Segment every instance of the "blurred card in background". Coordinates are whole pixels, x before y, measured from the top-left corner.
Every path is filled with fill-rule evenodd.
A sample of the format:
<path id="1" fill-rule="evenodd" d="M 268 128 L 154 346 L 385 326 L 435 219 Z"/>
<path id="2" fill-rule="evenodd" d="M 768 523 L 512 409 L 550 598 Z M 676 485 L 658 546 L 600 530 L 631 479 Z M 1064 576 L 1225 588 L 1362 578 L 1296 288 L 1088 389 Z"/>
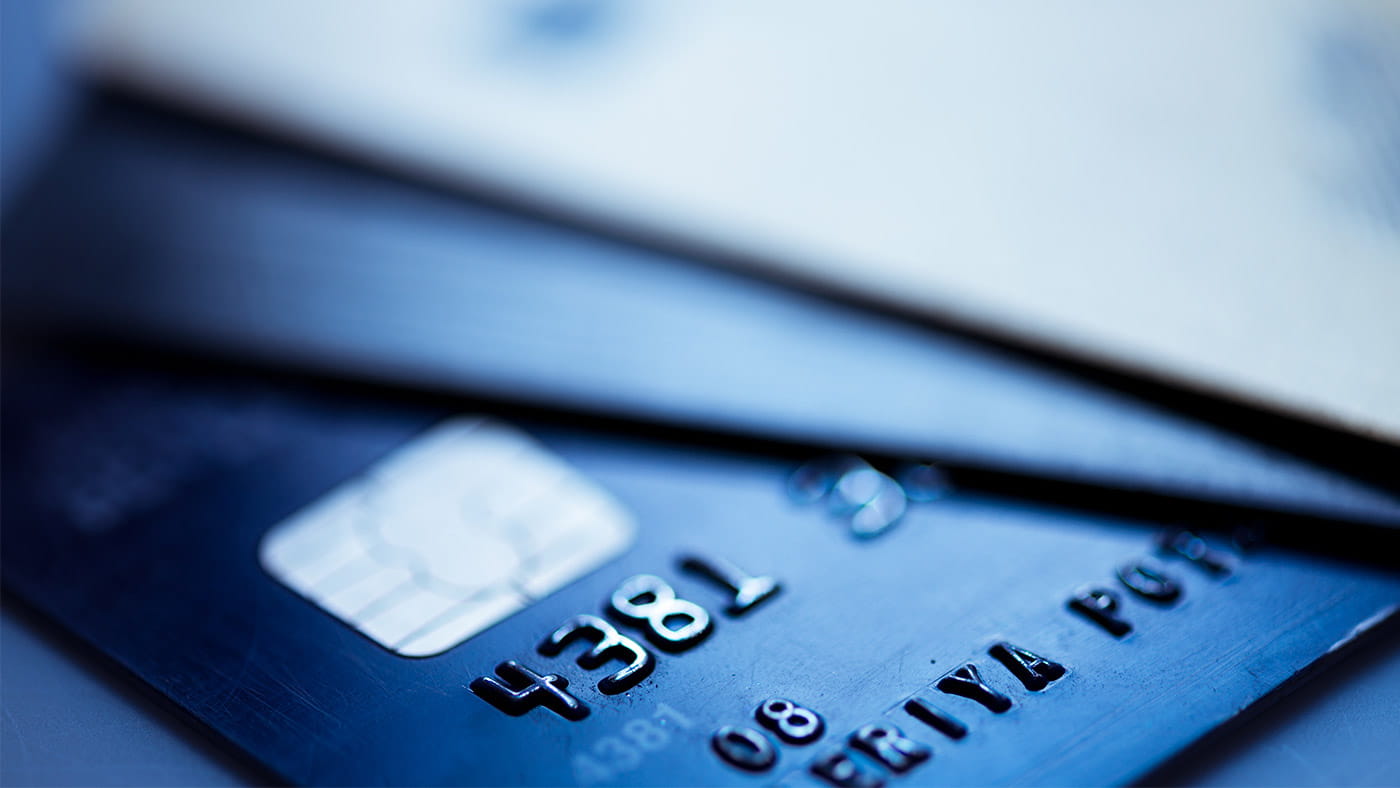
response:
<path id="1" fill-rule="evenodd" d="M 1311 0 L 1130 6 L 1028 3 L 831 5 L 772 2 L 727 6 L 575 0 L 369 4 L 247 2 L 220 6 L 149 0 L 92 4 L 78 29 L 79 50 L 91 67 L 111 81 L 442 183 L 489 187 L 557 211 L 713 252 L 781 275 L 1053 350 L 1392 441 L 1400 435 L 1400 162 L 1400 9 L 1392 4 Z"/>

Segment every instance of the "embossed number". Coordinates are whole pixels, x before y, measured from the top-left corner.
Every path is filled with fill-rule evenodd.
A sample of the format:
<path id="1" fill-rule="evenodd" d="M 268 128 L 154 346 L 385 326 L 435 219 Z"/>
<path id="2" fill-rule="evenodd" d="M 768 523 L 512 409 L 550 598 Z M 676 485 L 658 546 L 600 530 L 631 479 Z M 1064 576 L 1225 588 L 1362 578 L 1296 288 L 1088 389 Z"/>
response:
<path id="1" fill-rule="evenodd" d="M 598 689 L 605 694 L 617 694 L 631 688 L 648 676 L 654 668 L 655 660 L 649 652 L 635 641 L 619 633 L 612 625 L 600 618 L 590 615 L 581 615 L 568 620 L 541 642 L 537 650 L 545 656 L 556 656 L 571 642 L 577 639 L 586 639 L 595 645 L 577 658 L 577 663 L 586 669 L 594 669 L 613 659 L 627 663 L 623 668 L 599 681 Z"/>
<path id="2" fill-rule="evenodd" d="M 819 739 L 824 731 L 824 722 L 816 712 L 785 699 L 779 698 L 772 698 L 759 705 L 755 712 L 755 716 L 759 723 L 775 733 L 786 742 L 793 744 L 808 744 Z"/>
<path id="3" fill-rule="evenodd" d="M 611 609 L 622 618 L 638 624 L 645 624 L 647 638 L 659 648 L 669 651 L 682 651 L 700 643 L 711 631 L 711 618 L 704 608 L 694 603 L 677 597 L 673 588 L 662 579 L 652 575 L 643 574 L 632 577 L 622 583 L 613 593 L 610 602 Z"/>
<path id="4" fill-rule="evenodd" d="M 708 559 L 691 556 L 681 560 L 681 568 L 720 585 L 732 592 L 733 597 L 725 612 L 732 617 L 742 615 L 776 594 L 782 586 L 772 577 L 750 575 L 730 562 L 720 559 Z"/>
<path id="5" fill-rule="evenodd" d="M 568 681 L 557 675 L 542 675 L 512 660 L 497 664 L 496 673 L 500 678 L 489 676 L 478 677 L 469 684 L 469 690 L 500 710 L 512 716 L 520 716 L 539 706 L 544 706 L 567 719 L 575 721 L 583 719 L 589 712 L 587 707 L 567 692 Z"/>
<path id="6" fill-rule="evenodd" d="M 717 730 L 711 738 L 712 747 L 723 760 L 735 767 L 749 771 L 759 772 L 771 769 L 777 759 L 777 753 L 771 742 L 762 733 L 746 727 L 724 726 Z"/>

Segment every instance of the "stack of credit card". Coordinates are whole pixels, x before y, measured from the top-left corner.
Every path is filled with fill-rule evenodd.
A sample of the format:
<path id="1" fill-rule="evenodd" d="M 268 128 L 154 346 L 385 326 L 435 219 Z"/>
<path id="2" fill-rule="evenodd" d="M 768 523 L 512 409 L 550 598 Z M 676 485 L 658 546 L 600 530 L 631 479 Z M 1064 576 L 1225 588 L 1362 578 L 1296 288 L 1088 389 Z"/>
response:
<path id="1" fill-rule="evenodd" d="M 245 376 L 44 358 L 12 363 L 3 416 L 5 472 L 5 580 L 14 590 L 135 673 L 281 778 L 304 784 L 1115 784 L 1139 778 L 1282 684 L 1317 667 L 1397 610 L 1400 579 L 1389 570 L 1247 546 L 1175 523 L 1112 516 L 949 487 L 929 466 L 703 447 L 528 415 L 488 418 L 432 404 Z"/>
<path id="2" fill-rule="evenodd" d="M 4 381 L 0 391 L 5 592 L 150 687 L 264 779 L 311 785 L 1043 785 L 1147 783 L 1393 622 L 1400 605 L 1400 457 L 1386 412 L 1319 388 L 1324 414 L 1297 419 L 1312 394 L 1266 408 L 1029 349 L 1026 343 L 736 271 L 730 260 L 523 204 L 439 162 L 441 178 L 343 160 L 333 134 L 296 133 L 325 147 L 309 149 L 186 115 L 148 69 L 173 57 L 246 124 L 301 117 L 226 75 L 247 41 L 233 36 L 193 57 L 211 30 L 190 22 L 179 47 L 141 3 L 119 3 L 89 19 L 83 51 L 112 87 L 94 88 L 50 160 L 6 211 L 3 244 Z M 535 35 L 578 33 L 621 11 L 548 3 L 530 7 Z M 499 57 L 542 57 L 533 38 Z M 500 31 L 470 24 L 477 52 Z"/>

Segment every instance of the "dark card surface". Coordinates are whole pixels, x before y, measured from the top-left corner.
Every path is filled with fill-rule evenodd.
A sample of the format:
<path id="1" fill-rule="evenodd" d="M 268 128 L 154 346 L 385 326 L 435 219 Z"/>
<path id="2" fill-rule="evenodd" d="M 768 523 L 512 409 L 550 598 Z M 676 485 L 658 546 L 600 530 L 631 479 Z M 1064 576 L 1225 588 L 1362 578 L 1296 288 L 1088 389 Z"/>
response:
<path id="1" fill-rule="evenodd" d="M 1137 778 L 1384 620 L 1400 601 L 1400 578 L 1375 570 L 1190 536 L 1189 524 L 1123 520 L 945 488 L 927 467 L 870 467 L 848 457 L 812 463 L 519 419 L 480 421 L 434 407 L 238 378 L 29 362 L 9 363 L 4 405 L 4 577 L 10 588 L 145 680 L 274 773 L 299 784 L 875 784 L 1119 783 Z"/>

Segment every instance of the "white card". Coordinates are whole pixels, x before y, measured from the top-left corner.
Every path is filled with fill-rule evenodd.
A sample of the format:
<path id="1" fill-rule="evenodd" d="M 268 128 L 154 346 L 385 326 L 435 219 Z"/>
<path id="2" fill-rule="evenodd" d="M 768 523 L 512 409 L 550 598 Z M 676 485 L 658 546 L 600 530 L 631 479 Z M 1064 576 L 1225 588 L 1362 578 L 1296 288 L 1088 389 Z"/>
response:
<path id="1" fill-rule="evenodd" d="M 770 271 L 966 323 L 976 328 L 1391 440 L 1400 440 L 1400 217 L 1400 5 L 1381 1 L 1253 0 L 1153 3 L 1063 2 L 708 3 L 553 0 L 358 2 L 252 0 L 218 5 L 177 0 L 109 0 L 92 5 L 79 41 L 92 68 L 114 81 L 441 183 L 487 185 L 592 220 L 735 253 Z"/>

